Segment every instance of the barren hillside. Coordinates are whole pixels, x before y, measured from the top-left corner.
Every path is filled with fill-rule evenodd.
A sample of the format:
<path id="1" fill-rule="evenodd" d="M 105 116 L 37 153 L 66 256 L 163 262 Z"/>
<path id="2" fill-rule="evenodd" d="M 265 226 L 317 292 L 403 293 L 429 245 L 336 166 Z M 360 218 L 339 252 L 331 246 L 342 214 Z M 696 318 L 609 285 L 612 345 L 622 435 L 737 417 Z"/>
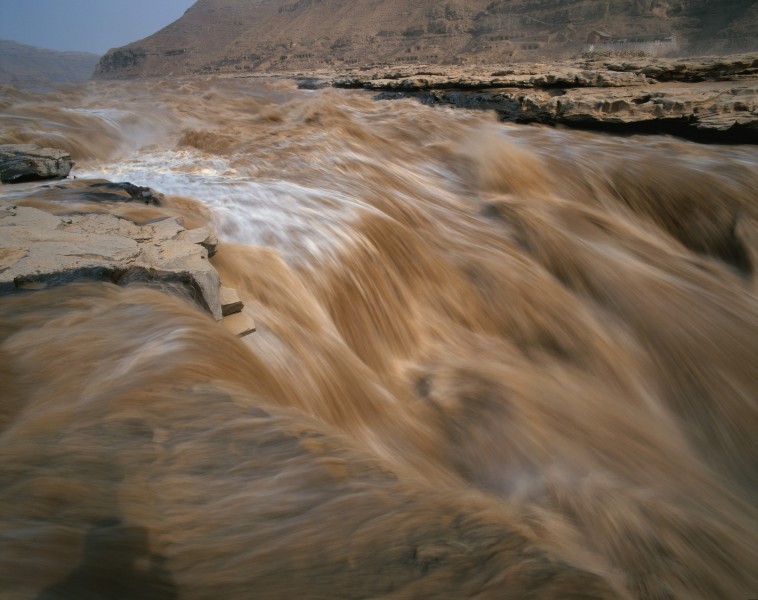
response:
<path id="1" fill-rule="evenodd" d="M 491 63 L 563 57 L 579 52 L 592 40 L 593 31 L 602 34 L 602 45 L 661 54 L 679 54 L 695 52 L 730 52 L 756 49 L 758 9 L 752 0 L 457 0 L 442 2 L 435 0 L 199 0 L 180 19 L 150 37 L 111 51 L 100 60 L 96 77 L 111 78 L 233 71 L 293 71 L 404 63 L 450 64 Z"/>
<path id="2" fill-rule="evenodd" d="M 24 81 L 64 82 L 69 81 L 86 80 L 91 77 L 98 60 L 98 55 L 82 52 L 60 52 L 17 43 L 12 41 L 0 40 L 0 83 L 10 83 Z"/>

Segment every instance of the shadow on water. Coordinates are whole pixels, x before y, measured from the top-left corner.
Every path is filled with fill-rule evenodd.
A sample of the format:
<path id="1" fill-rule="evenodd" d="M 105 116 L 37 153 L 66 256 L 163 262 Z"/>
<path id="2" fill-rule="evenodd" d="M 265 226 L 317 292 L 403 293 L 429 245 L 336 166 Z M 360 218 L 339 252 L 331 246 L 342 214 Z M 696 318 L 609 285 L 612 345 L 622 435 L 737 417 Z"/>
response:
<path id="1" fill-rule="evenodd" d="M 179 597 L 176 588 L 165 565 L 165 557 L 151 553 L 146 528 L 125 526 L 117 517 L 97 523 L 87 531 L 82 562 L 69 576 L 66 580 L 51 586 L 37 596 L 37 600 L 99 600 L 105 598 L 116 600 L 131 600 L 138 598 L 149 600 L 174 600 Z"/>

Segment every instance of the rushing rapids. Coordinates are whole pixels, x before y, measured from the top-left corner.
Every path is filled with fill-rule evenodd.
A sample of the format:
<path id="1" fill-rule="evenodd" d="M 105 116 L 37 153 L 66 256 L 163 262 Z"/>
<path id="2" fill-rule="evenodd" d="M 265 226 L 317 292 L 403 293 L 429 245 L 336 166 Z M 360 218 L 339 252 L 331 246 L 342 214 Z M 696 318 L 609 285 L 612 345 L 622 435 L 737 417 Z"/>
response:
<path id="1" fill-rule="evenodd" d="M 0 300 L 0 599 L 473 598 L 744 599 L 758 594 L 758 442 L 758 300 L 754 273 L 758 256 L 758 159 L 754 147 L 704 146 L 662 137 L 617 137 L 499 124 L 492 115 L 422 106 L 412 101 L 378 102 L 361 92 L 302 91 L 286 80 L 239 80 L 103 83 L 48 90 L 2 89 L 0 143 L 34 143 L 69 150 L 78 164 L 72 174 L 148 185 L 168 195 L 165 207 L 119 207 L 120 213 L 140 223 L 167 213 L 180 215 L 188 225 L 213 224 L 222 243 L 212 260 L 226 284 L 236 288 L 257 320 L 258 332 L 240 341 L 187 301 L 155 290 L 82 283 Z M 75 211 L 82 207 L 49 202 L 48 210 Z"/>

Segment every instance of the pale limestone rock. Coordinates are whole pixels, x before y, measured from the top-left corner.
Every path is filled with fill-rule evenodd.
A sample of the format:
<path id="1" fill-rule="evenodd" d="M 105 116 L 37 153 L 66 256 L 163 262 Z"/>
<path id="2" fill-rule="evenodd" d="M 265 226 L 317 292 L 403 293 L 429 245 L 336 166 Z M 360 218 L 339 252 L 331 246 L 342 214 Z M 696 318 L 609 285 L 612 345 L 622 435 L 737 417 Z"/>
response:
<path id="1" fill-rule="evenodd" d="M 217 251 L 218 240 L 214 232 L 207 227 L 200 227 L 195 229 L 182 231 L 179 234 L 180 239 L 192 243 L 201 245 L 206 248 L 209 257 L 212 257 Z"/>
<path id="2" fill-rule="evenodd" d="M 256 330 L 251 315 L 242 313 L 243 304 L 235 290 L 221 286 L 218 273 L 207 258 L 216 252 L 218 239 L 208 226 L 188 230 L 174 217 L 160 218 L 141 225 L 121 217 L 102 212 L 102 202 L 144 201 L 155 205 L 164 197 L 153 190 L 126 183 L 112 183 L 102 180 L 80 180 L 61 184 L 15 188 L 0 200 L 0 295 L 45 288 L 82 280 L 107 281 L 122 285 L 154 285 L 164 289 L 180 286 L 217 320 L 236 335 L 245 336 Z M 55 215 L 23 204 L 25 198 L 48 200 L 59 205 L 75 207 L 76 214 Z M 97 207 L 98 212 L 81 211 L 88 205 Z"/>
<path id="3" fill-rule="evenodd" d="M 26 289 L 37 289 L 82 280 L 104 280 L 124 285 L 139 282 L 177 283 L 190 289 L 200 303 L 219 321 L 223 316 L 219 293 L 220 283 L 218 274 L 209 262 L 206 248 L 199 244 L 180 239 L 180 234 L 185 231 L 174 217 L 143 226 L 109 214 L 83 214 L 59 217 L 34 208 L 19 206 L 11 211 L 5 202 L 0 209 L 0 295 Z"/>

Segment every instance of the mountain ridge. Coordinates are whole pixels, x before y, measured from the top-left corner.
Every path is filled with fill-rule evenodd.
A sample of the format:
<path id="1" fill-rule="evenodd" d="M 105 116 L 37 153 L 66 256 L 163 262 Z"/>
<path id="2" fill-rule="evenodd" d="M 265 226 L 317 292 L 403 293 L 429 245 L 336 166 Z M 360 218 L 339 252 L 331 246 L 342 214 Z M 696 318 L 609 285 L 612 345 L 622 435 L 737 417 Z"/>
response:
<path id="1" fill-rule="evenodd" d="M 603 43 L 658 53 L 750 51 L 758 47 L 755 33 L 758 29 L 758 6 L 750 0 L 537 0 L 478 0 L 441 2 L 421 0 L 198 0 L 180 19 L 147 38 L 107 52 L 99 63 L 94 77 L 102 79 L 228 72 L 293 72 L 409 63 L 424 64 L 471 64 L 513 62 L 566 57 L 585 49 L 593 32 L 605 37 Z"/>
<path id="2" fill-rule="evenodd" d="M 31 82 L 53 82 L 84 81 L 91 78 L 99 59 L 98 55 L 85 52 L 68 51 L 64 52 L 23 44 L 9 40 L 0 40 L 0 83 Z"/>

